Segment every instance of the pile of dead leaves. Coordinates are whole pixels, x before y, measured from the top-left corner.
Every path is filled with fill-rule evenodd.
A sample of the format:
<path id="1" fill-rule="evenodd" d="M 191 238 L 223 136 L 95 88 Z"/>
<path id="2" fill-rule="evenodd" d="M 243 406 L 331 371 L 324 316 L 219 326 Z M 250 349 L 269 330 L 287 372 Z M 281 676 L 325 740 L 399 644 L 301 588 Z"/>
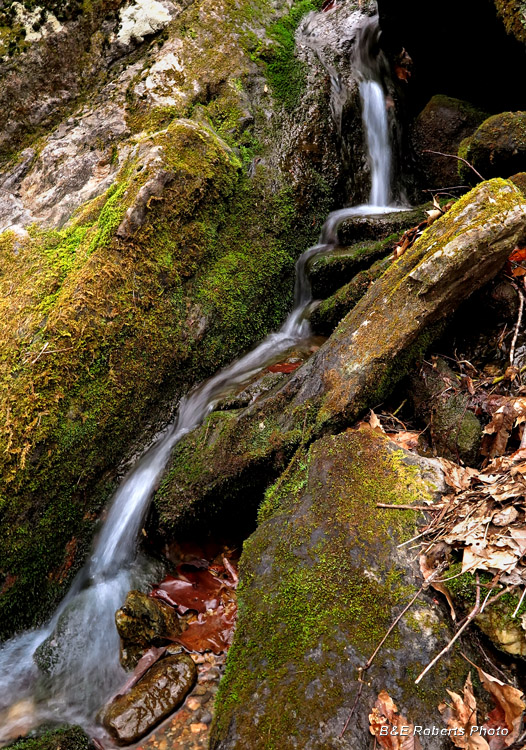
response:
<path id="1" fill-rule="evenodd" d="M 178 566 L 176 576 L 169 575 L 153 589 L 150 596 L 166 603 L 175 608 L 182 619 L 184 629 L 181 634 L 173 637 L 174 642 L 193 652 L 203 652 L 209 650 L 216 654 L 226 651 L 232 642 L 237 616 L 237 601 L 235 592 L 238 581 L 237 571 L 234 563 L 224 554 L 221 563 L 208 564 L 205 560 L 198 560 Z"/>
<path id="2" fill-rule="evenodd" d="M 428 556 L 440 542 L 460 551 L 462 556 L 462 572 L 481 570 L 495 575 L 494 588 L 499 582 L 508 586 L 526 586 L 526 566 L 523 558 L 526 552 L 526 451 L 521 450 L 509 457 L 502 456 L 490 462 L 482 472 L 462 467 L 444 459 L 439 459 L 452 492 L 443 498 L 441 503 L 431 506 L 435 516 L 421 533 L 426 539 L 424 553 Z M 427 568 L 433 567 L 428 563 Z"/>
<path id="3" fill-rule="evenodd" d="M 482 686 L 492 698 L 495 707 L 482 719 L 478 715 L 477 701 L 473 689 L 471 673 L 467 677 L 462 696 L 447 689 L 450 700 L 442 703 L 438 706 L 446 725 L 445 729 L 455 747 L 467 750 L 503 750 L 512 746 L 519 738 L 524 711 L 526 707 L 520 690 L 493 677 L 475 665 Z M 415 725 L 399 714 L 398 708 L 385 690 L 380 692 L 369 717 L 370 731 L 379 746 L 385 750 L 421 750 L 422 745 L 420 738 L 427 728 Z"/>

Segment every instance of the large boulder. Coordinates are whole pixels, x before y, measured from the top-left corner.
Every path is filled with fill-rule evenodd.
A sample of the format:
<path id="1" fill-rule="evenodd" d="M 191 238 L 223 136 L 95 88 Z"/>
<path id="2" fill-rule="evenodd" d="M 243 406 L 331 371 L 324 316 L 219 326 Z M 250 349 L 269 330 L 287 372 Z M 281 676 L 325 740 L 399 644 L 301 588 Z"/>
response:
<path id="1" fill-rule="evenodd" d="M 383 273 L 344 319 L 326 343 L 283 384 L 255 403 L 239 411 L 212 413 L 204 425 L 187 436 L 175 447 L 168 473 L 157 494 L 155 501 L 162 529 L 169 533 L 221 509 L 250 507 L 271 476 L 285 466 L 299 444 L 349 425 L 371 405 L 381 403 L 443 328 L 446 320 L 466 298 L 494 276 L 526 231 L 526 203 L 519 190 L 509 182 L 495 180 L 481 185 L 458 201 L 445 215 L 428 228 L 412 247 Z"/>
<path id="2" fill-rule="evenodd" d="M 216 702 L 216 712 L 211 741 L 212 750 L 263 750 L 272 747 L 324 750 L 331 748 L 362 750 L 371 743 L 368 716 L 381 689 L 387 691 L 408 721 L 424 726 L 443 725 L 437 706 L 447 696 L 446 689 L 459 688 L 469 667 L 456 649 L 443 658 L 423 682 L 416 687 L 413 680 L 453 635 L 443 610 L 428 592 L 420 597 L 395 627 L 360 683 L 360 672 L 404 606 L 410 601 L 422 583 L 413 553 L 397 546 L 417 534 L 417 512 L 377 509 L 377 503 L 408 504 L 430 499 L 445 485 L 436 463 L 406 454 L 381 435 L 366 427 L 319 439 L 308 450 L 299 451 L 289 469 L 268 492 L 260 511 L 258 528 L 245 544 L 240 564 L 239 621 Z M 426 739 L 426 749 L 450 748 L 448 737 Z M 362 691 L 348 728 L 344 728 L 358 691 Z"/>
<path id="3" fill-rule="evenodd" d="M 413 141 L 420 177 L 421 187 L 431 190 L 456 186 L 458 182 L 458 167 L 455 159 L 428 153 L 427 151 L 439 152 L 455 156 L 462 140 L 472 134 L 488 115 L 467 102 L 441 95 L 434 95 L 416 118 L 413 131 Z"/>
<path id="4" fill-rule="evenodd" d="M 463 140 L 459 148 L 458 155 L 469 162 L 484 178 L 501 177 L 507 178 L 526 169 L 526 112 L 504 112 L 486 119 L 478 128 L 473 135 Z M 472 184 L 479 179 L 470 167 L 463 162 L 459 162 L 459 177 L 468 184 Z"/>

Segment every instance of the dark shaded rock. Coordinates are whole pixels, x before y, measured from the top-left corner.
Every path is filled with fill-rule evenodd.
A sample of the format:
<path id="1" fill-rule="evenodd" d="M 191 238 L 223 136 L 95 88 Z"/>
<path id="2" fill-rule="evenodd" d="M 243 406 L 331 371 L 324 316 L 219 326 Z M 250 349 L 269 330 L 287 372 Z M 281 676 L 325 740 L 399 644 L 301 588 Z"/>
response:
<path id="1" fill-rule="evenodd" d="M 458 155 L 467 160 L 486 180 L 495 177 L 506 177 L 526 170 L 526 112 L 505 112 L 493 116 L 484 121 L 472 136 L 463 140 L 459 148 Z M 473 184 L 478 181 L 477 177 L 466 164 L 459 162 L 459 177 L 468 184 Z"/>
<path id="2" fill-rule="evenodd" d="M 434 95 L 416 119 L 413 131 L 413 143 L 421 176 L 420 180 L 422 188 L 432 189 L 452 187 L 458 185 L 458 166 L 456 159 L 425 153 L 426 149 L 453 155 L 457 154 L 461 141 L 472 134 L 488 115 L 467 102 L 441 95 Z"/>
<path id="3" fill-rule="evenodd" d="M 121 663 L 125 669 L 131 669 L 135 667 L 144 650 L 150 647 L 163 645 L 167 640 L 181 632 L 180 622 L 175 609 L 157 599 L 154 599 L 139 591 L 134 590 L 128 593 L 124 606 L 116 612 L 115 619 L 118 633 L 121 639 Z"/>
<path id="4" fill-rule="evenodd" d="M 300 443 L 350 425 L 372 404 L 382 402 L 445 327 L 445 322 L 464 300 L 490 280 L 500 269 L 511 251 L 526 233 L 526 203 L 517 188 L 509 182 L 495 180 L 481 185 L 462 198 L 445 215 L 426 230 L 413 246 L 374 283 L 325 344 L 279 388 L 240 412 L 213 413 L 204 425 L 187 436 L 175 447 L 167 474 L 155 498 L 161 528 L 168 533 L 194 523 L 220 509 L 242 507 L 257 501 L 258 493 L 279 470 L 284 468 Z"/>
<path id="5" fill-rule="evenodd" d="M 404 47 L 413 60 L 411 82 L 402 85 L 409 91 L 408 98 L 418 113 L 438 88 L 445 95 L 471 101 L 476 105 L 491 112 L 502 111 L 506 108 L 521 108 L 524 96 L 516 82 L 526 69 L 526 51 L 523 44 L 508 34 L 495 6 L 507 6 L 508 20 L 518 31 L 522 26 L 523 0 L 443 0 L 439 12 L 431 19 L 425 15 L 420 0 L 377 0 L 382 31 L 382 43 L 393 63 Z M 472 32 L 476 18 L 476 34 Z M 495 86 L 488 83 L 496 80 Z"/>
<path id="6" fill-rule="evenodd" d="M 474 412 L 469 394 L 460 390 L 458 378 L 455 373 L 443 359 L 439 358 L 432 365 L 425 363 L 417 374 L 411 378 L 410 394 L 416 414 L 424 421 L 430 424 L 430 431 L 433 448 L 436 454 L 456 462 L 461 461 L 472 466 L 477 459 L 482 435 L 482 424 Z"/>
<path id="7" fill-rule="evenodd" d="M 234 642 L 228 655 L 226 672 L 218 693 L 210 747 L 214 750 L 265 750 L 271 746 L 307 750 L 363 750 L 370 745 L 368 714 L 379 692 L 384 688 L 414 724 L 443 726 L 437 706 L 452 686 L 461 687 L 469 666 L 455 649 L 416 687 L 413 680 L 453 635 L 444 613 L 429 594 L 422 596 L 404 617 L 384 645 L 364 678 L 363 692 L 347 731 L 340 737 L 359 687 L 358 670 L 365 664 L 400 611 L 422 583 L 414 557 L 396 546 L 416 534 L 417 513 L 377 510 L 376 502 L 409 503 L 432 497 L 445 486 L 437 463 L 407 454 L 367 427 L 320 439 L 306 451 L 300 451 L 287 471 L 268 492 L 260 510 L 258 530 L 245 542 L 240 569 L 240 614 Z M 426 739 L 428 750 L 450 747 L 448 738 Z"/>
<path id="8" fill-rule="evenodd" d="M 426 205 L 413 209 L 384 214 L 351 217 L 341 224 L 338 231 L 339 245 L 344 246 L 349 246 L 355 243 L 368 240 L 376 241 L 404 231 L 417 225 L 427 217 L 424 209 L 430 207 Z"/>
<path id="9" fill-rule="evenodd" d="M 396 233 L 383 240 L 376 242 L 364 242 L 344 248 L 338 248 L 327 254 L 321 254 L 315 257 L 309 268 L 309 277 L 312 289 L 313 299 L 323 299 L 337 291 L 354 277 L 360 270 L 369 268 L 376 260 L 392 251 L 396 242 L 400 238 L 400 233 Z"/>
<path id="10" fill-rule="evenodd" d="M 131 689 L 126 695 L 120 696 L 107 706 L 102 717 L 103 724 L 115 741 L 120 744 L 130 744 L 138 740 L 176 709 L 183 701 L 196 682 L 197 672 L 194 662 L 188 655 L 171 656 L 156 662 L 146 674 Z"/>
<path id="11" fill-rule="evenodd" d="M 349 282 L 340 288 L 330 297 L 319 304 L 313 311 L 310 317 L 310 321 L 314 331 L 321 335 L 329 336 L 339 323 L 366 293 L 370 285 L 384 273 L 391 263 L 391 255 L 375 262 L 371 267 L 360 272 Z"/>
<path id="12" fill-rule="evenodd" d="M 42 732 L 37 731 L 34 735 L 19 740 L 9 745 L 10 750 L 94 750 L 94 746 L 88 736 L 81 727 L 77 726 L 70 727 L 67 726 Z"/>

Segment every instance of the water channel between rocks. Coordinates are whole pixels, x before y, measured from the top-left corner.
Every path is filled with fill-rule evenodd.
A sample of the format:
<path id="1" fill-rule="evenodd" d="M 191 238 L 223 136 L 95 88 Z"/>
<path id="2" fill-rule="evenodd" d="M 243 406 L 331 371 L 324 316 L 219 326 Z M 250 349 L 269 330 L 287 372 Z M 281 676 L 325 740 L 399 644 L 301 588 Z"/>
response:
<path id="1" fill-rule="evenodd" d="M 355 61 L 359 79 L 371 178 L 370 203 L 340 210 L 329 215 L 322 229 L 318 244 L 305 251 L 297 262 L 294 307 L 279 331 L 271 334 L 254 349 L 182 398 L 174 421 L 161 433 L 124 479 L 115 495 L 92 553 L 51 620 L 39 629 L 21 634 L 5 644 L 0 652 L 0 743 L 4 743 L 45 722 L 79 724 L 95 735 L 101 731 L 96 722 L 96 714 L 104 703 L 127 678 L 119 660 L 119 639 L 114 622 L 115 612 L 122 604 L 129 590 L 146 586 L 152 579 L 151 565 L 137 555 L 137 540 L 153 493 L 163 473 L 172 450 L 181 438 L 202 423 L 218 401 L 310 337 L 308 312 L 313 298 L 306 268 L 314 255 L 330 252 L 336 244 L 339 224 L 353 216 L 383 214 L 402 208 L 392 200 L 391 149 L 386 97 L 376 61 L 370 56 L 371 40 L 378 31 L 374 18 L 361 33 Z M 34 659 L 35 652 L 44 645 L 51 665 L 45 675 L 39 671 Z"/>

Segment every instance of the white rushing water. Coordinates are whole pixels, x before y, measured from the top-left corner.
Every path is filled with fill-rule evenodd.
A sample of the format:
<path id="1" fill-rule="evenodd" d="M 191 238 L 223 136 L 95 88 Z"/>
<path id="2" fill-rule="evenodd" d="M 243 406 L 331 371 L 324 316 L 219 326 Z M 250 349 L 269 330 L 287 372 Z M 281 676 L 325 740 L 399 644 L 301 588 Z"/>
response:
<path id="1" fill-rule="evenodd" d="M 381 83 L 373 78 L 369 68 L 365 66 L 360 89 L 372 182 L 369 204 L 343 209 L 330 214 L 322 230 L 319 243 L 305 252 L 297 262 L 294 308 L 279 331 L 271 334 L 254 349 L 182 398 L 175 420 L 157 438 L 124 479 L 115 495 L 92 554 L 50 622 L 44 627 L 15 637 L 0 649 L 0 744 L 45 721 L 77 723 L 93 730 L 96 712 L 126 677 L 119 663 L 119 641 L 114 622 L 115 611 L 121 606 L 129 589 L 147 584 L 153 575 L 146 564 L 137 559 L 137 541 L 152 496 L 160 480 L 173 448 L 182 437 L 202 423 L 219 399 L 245 382 L 309 336 L 310 328 L 306 315 L 311 299 L 311 289 L 307 274 L 308 261 L 319 252 L 327 252 L 337 241 L 337 230 L 341 222 L 352 216 L 385 213 L 395 209 L 389 205 L 391 193 L 391 151 L 386 101 Z M 39 662 L 47 665 L 47 674 L 35 666 L 35 653 Z"/>

